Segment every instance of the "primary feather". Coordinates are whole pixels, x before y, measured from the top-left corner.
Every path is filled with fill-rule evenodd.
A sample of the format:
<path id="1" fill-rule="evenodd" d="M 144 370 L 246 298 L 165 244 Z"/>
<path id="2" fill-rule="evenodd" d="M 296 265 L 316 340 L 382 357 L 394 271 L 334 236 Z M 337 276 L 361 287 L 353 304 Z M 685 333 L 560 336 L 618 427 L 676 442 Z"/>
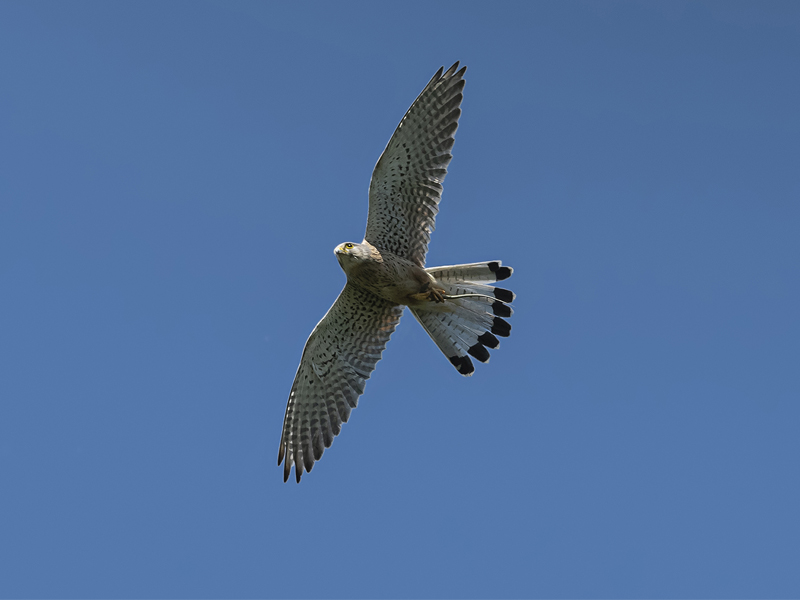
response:
<path id="1" fill-rule="evenodd" d="M 463 97 L 465 66 L 459 70 L 457 61 L 443 74 L 441 68 L 433 77 L 411 106 L 396 129 L 374 169 L 369 188 L 369 209 L 365 240 L 380 248 L 424 266 L 430 234 L 435 229 L 435 220 L 448 166 L 452 158 L 451 153 L 461 111 L 460 107 Z"/>

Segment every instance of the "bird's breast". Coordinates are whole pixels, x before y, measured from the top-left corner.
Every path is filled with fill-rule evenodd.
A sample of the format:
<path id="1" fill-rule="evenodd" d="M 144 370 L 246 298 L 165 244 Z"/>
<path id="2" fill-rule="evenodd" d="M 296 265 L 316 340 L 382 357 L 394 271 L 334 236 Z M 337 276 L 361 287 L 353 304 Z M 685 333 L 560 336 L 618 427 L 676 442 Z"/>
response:
<path id="1" fill-rule="evenodd" d="M 379 260 L 370 260 L 364 261 L 350 271 L 348 275 L 349 281 L 363 288 L 392 303 L 406 305 L 411 302 L 410 296 L 419 292 L 421 288 L 429 279 L 425 271 L 410 261 L 401 258 L 384 252 Z"/>

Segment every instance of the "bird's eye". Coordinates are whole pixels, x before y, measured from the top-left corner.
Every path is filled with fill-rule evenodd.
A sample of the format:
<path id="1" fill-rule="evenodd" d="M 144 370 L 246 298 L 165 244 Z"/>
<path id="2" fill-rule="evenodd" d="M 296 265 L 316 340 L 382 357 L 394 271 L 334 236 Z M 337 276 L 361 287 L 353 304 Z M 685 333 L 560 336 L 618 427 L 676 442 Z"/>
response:
<path id="1" fill-rule="evenodd" d="M 351 243 L 346 243 L 345 246 L 346 249 L 350 249 L 353 248 L 353 244 Z"/>

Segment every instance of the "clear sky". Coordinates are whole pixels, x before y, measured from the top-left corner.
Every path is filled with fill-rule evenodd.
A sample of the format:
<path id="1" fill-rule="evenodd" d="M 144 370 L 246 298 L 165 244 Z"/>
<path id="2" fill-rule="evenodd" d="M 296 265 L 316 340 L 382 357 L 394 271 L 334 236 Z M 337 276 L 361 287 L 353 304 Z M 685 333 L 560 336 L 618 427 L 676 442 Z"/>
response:
<path id="1" fill-rule="evenodd" d="M 7 597 L 553 597 L 799 597 L 800 589 L 800 10 L 799 3 L 675 2 L 349 2 L 0 2 L 0 595 Z M 402 115 L 436 70 L 459 60 L 468 66 L 463 112 L 428 265 L 500 259 L 517 270 L 506 285 L 517 293 L 512 335 L 470 379 L 460 377 L 407 313 L 345 429 L 302 484 L 284 483 L 276 459 L 285 404 L 305 340 L 345 283 L 332 248 L 363 237 L 370 172 Z"/>

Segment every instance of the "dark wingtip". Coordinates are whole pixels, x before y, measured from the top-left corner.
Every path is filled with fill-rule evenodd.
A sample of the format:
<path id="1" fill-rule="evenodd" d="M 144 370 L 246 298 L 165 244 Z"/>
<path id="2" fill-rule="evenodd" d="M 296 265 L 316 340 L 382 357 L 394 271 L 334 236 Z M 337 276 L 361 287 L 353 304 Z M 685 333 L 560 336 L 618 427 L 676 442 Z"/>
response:
<path id="1" fill-rule="evenodd" d="M 471 360 L 468 356 L 459 357 L 458 355 L 453 357 L 449 357 L 451 364 L 453 364 L 460 374 L 467 376 L 471 375 L 474 371 L 474 367 Z"/>
<path id="2" fill-rule="evenodd" d="M 494 261 L 488 263 L 488 267 L 494 274 L 497 281 L 500 281 L 509 278 L 513 272 L 513 268 L 501 266 L 499 262 Z"/>
<path id="3" fill-rule="evenodd" d="M 302 475 L 303 470 L 301 465 L 295 464 L 295 468 L 296 482 L 300 483 Z"/>
<path id="4" fill-rule="evenodd" d="M 283 473 L 283 479 L 284 483 L 287 482 L 291 471 L 291 463 L 292 465 L 291 454 L 286 453 L 287 448 L 282 437 L 279 450 L 278 465 L 285 459 Z"/>

